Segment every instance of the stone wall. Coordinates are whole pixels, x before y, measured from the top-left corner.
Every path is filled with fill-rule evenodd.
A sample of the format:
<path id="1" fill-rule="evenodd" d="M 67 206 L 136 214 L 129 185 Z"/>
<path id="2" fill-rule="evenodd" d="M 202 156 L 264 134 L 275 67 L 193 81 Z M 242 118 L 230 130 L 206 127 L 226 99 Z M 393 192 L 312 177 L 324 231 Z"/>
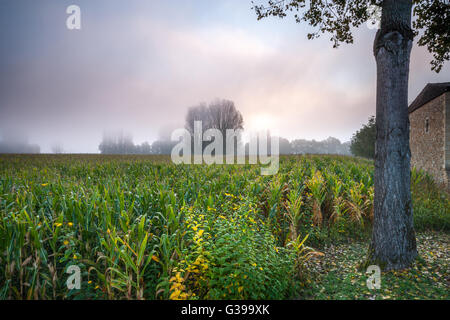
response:
<path id="1" fill-rule="evenodd" d="M 445 123 L 446 121 L 445 130 L 445 157 L 446 179 L 446 185 L 448 190 L 450 190 L 450 92 L 446 92 L 444 95 L 446 112 L 445 113 Z"/>
<path id="2" fill-rule="evenodd" d="M 449 93 L 445 93 L 427 103 L 418 109 L 409 114 L 410 120 L 410 135 L 411 157 L 411 166 L 422 169 L 432 175 L 438 183 L 448 184 L 448 175 L 446 171 L 446 165 L 450 170 L 450 157 L 449 148 L 445 149 L 446 143 L 446 131 L 450 132 L 450 128 L 446 124 L 446 116 L 447 110 L 450 106 L 446 103 Z M 425 130 L 428 122 L 428 132 Z"/>

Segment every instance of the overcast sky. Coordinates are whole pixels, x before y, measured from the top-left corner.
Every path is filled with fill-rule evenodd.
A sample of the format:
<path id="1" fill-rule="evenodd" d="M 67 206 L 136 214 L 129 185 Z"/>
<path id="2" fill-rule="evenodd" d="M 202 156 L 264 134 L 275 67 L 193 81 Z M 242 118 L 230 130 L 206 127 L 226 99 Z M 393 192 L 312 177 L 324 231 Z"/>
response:
<path id="1" fill-rule="evenodd" d="M 98 145 L 105 130 L 122 129 L 131 133 L 137 143 L 156 140 L 161 131 L 184 125 L 185 109 L 200 102 L 221 98 L 232 99 L 243 115 L 246 129 L 267 129 L 289 139 L 301 138 L 322 140 L 331 135 L 345 142 L 375 111 L 375 62 L 372 52 L 372 44 L 375 32 L 364 25 L 355 31 L 355 44 L 333 49 L 328 35 L 312 41 L 306 39 L 309 26 L 295 23 L 292 18 L 281 19 L 273 18 L 257 21 L 249 0 L 184 0 L 180 1 L 132 0 L 57 0 L 0 0 L 0 136 L 20 135 L 40 145 L 42 152 L 49 152 L 52 143 L 61 142 L 66 152 L 98 152 Z M 411 60 L 409 103 L 427 83 L 449 81 L 450 67 L 448 63 L 438 75 L 430 70 L 431 57 L 425 49 L 414 46 Z M 75 3 L 81 7 L 81 30 L 67 30 L 66 25 L 66 7 Z"/>

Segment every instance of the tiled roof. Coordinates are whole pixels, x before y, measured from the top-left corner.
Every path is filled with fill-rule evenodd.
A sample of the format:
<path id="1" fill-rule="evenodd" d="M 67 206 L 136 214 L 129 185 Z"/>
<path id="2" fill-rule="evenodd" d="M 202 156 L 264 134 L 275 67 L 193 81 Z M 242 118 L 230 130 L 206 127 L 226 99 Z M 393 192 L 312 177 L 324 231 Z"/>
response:
<path id="1" fill-rule="evenodd" d="M 448 91 L 450 91 L 450 82 L 446 82 L 444 83 L 428 83 L 416 98 L 410 105 L 408 109 L 409 113 L 410 113 L 416 110 L 425 104 L 437 97 Z"/>

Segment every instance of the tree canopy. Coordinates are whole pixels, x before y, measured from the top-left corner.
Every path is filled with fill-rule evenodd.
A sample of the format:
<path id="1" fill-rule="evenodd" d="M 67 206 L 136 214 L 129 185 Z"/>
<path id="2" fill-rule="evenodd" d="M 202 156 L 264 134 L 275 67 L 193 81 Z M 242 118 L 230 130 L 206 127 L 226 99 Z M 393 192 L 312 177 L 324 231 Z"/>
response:
<path id="1" fill-rule="evenodd" d="M 350 150 L 353 155 L 372 159 L 375 158 L 375 153 L 376 131 L 376 124 L 375 117 L 373 116 L 369 118 L 367 125 L 366 123 L 363 127 L 354 134 L 351 140 Z"/>
<path id="2" fill-rule="evenodd" d="M 208 106 L 204 103 L 189 108 L 186 117 L 186 128 L 192 135 L 194 132 L 194 121 L 202 121 L 202 126 L 203 130 L 212 129 L 212 128 L 220 130 L 224 136 L 227 129 L 243 129 L 243 118 L 241 114 L 237 109 L 233 101 L 222 99 L 217 99 L 209 104 Z"/>
<path id="3" fill-rule="evenodd" d="M 333 47 L 338 47 L 340 43 L 353 43 L 352 27 L 358 27 L 367 21 L 370 17 L 370 6 L 381 7 L 383 0 L 316 0 L 312 1 L 300 0 L 269 0 L 263 4 L 256 4 L 252 1 L 258 20 L 271 16 L 284 18 L 291 12 L 298 23 L 303 21 L 316 28 L 316 32 L 308 33 L 308 39 L 316 38 L 325 33 L 332 34 L 330 39 L 333 43 Z M 413 26 L 414 30 L 403 30 L 411 40 L 414 35 L 419 36 L 418 45 L 425 46 L 433 56 L 431 63 L 433 71 L 439 72 L 445 61 L 450 59 L 450 35 L 449 31 L 450 19 L 450 4 L 448 0 L 413 0 Z M 383 26 L 378 35 L 381 36 L 391 31 L 391 25 Z"/>

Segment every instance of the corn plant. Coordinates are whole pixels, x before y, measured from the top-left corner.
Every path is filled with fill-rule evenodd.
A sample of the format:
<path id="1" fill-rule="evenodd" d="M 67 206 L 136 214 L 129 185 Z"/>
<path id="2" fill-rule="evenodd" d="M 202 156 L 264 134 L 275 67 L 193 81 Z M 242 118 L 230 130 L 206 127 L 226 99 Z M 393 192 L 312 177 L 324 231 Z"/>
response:
<path id="1" fill-rule="evenodd" d="M 323 176 L 319 170 L 314 169 L 311 177 L 306 183 L 311 193 L 313 201 L 313 222 L 316 226 L 320 226 L 323 220 L 323 216 L 321 208 L 326 196 L 325 183 Z"/>
<path id="2" fill-rule="evenodd" d="M 293 279 L 308 271 L 303 267 L 310 257 L 321 257 L 310 245 L 338 237 L 332 232 L 359 232 L 371 223 L 373 216 L 373 163 L 367 160 L 341 156 L 297 156 L 281 157 L 279 174 L 272 176 L 260 176 L 260 167 L 252 165 L 174 165 L 167 156 L 45 155 L 0 155 L 0 299 L 280 299 L 289 297 Z M 430 222 L 430 212 L 441 220 L 432 227 L 446 226 L 450 202 L 444 192 L 438 190 L 423 173 L 412 170 L 413 207 L 420 226 Z M 81 289 L 67 289 L 68 269 L 75 265 L 81 270 Z"/>

